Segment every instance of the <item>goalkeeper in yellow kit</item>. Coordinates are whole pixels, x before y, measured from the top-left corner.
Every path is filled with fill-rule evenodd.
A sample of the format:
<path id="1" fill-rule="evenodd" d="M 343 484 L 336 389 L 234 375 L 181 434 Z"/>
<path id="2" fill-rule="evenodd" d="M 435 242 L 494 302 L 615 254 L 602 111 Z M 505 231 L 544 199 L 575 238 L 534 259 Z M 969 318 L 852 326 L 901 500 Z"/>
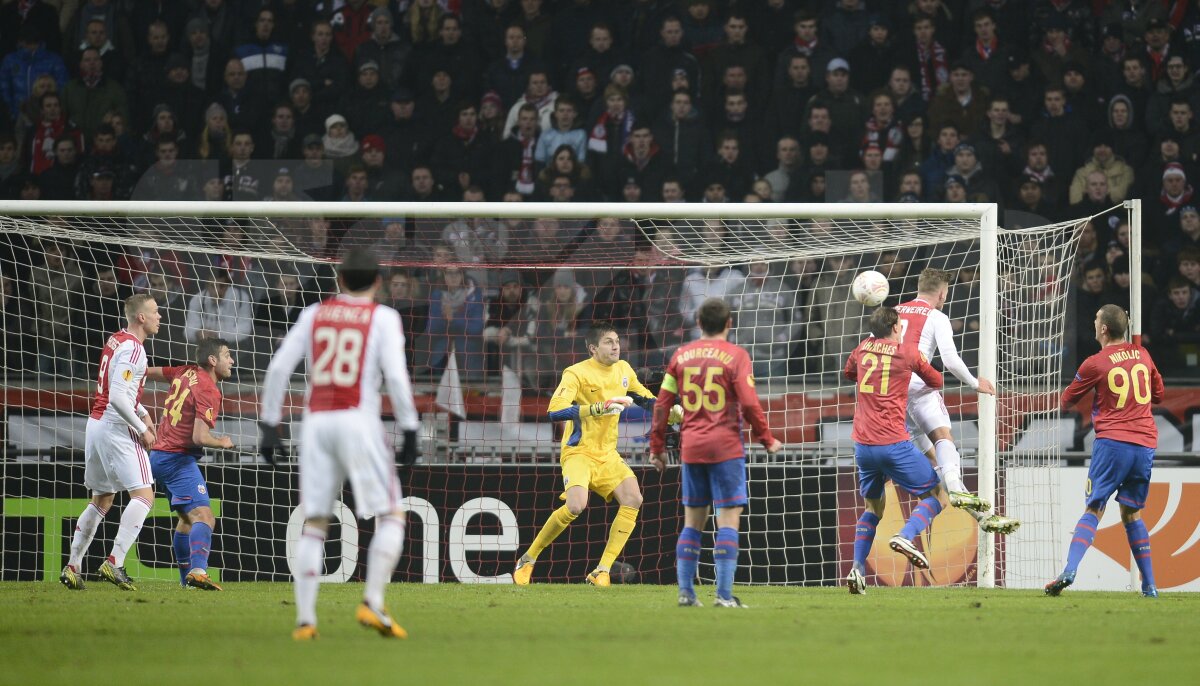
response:
<path id="1" fill-rule="evenodd" d="M 608 501 L 615 497 L 620 506 L 599 564 L 585 580 L 597 588 L 610 586 L 610 567 L 620 554 L 635 526 L 642 496 L 636 477 L 616 450 L 620 413 L 635 403 L 647 411 L 653 407 L 655 396 L 639 382 L 632 367 L 620 358 L 619 334 L 609 322 L 595 322 L 585 338 L 591 358 L 566 368 L 548 407 L 548 415 L 552 421 L 566 421 L 560 455 L 566 503 L 553 512 L 527 551 L 521 556 L 513 573 L 514 584 L 529 585 L 537 558 L 586 507 L 590 489 Z"/>

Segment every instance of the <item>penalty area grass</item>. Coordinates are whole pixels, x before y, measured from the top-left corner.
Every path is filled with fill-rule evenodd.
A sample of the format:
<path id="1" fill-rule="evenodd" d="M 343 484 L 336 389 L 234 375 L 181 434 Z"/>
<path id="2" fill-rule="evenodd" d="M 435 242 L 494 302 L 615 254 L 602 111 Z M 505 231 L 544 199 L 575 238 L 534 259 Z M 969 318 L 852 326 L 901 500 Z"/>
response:
<path id="1" fill-rule="evenodd" d="M 323 584 L 318 604 L 320 641 L 300 644 L 289 639 L 295 615 L 290 583 L 230 583 L 222 593 L 183 590 L 169 583 L 144 582 L 131 594 L 100 581 L 89 581 L 84 592 L 70 592 L 55 583 L 0 583 L 0 684 L 160 684 L 178 681 L 219 684 L 656 684 L 760 683 L 785 684 L 1033 683 L 1038 684 L 1172 683 L 1200 671 L 1200 652 L 1193 643 L 1200 630 L 1200 594 L 1164 593 L 1156 601 L 1131 593 L 1065 592 L 1061 598 L 1045 598 L 1040 591 L 869 587 L 867 596 L 850 596 L 844 588 L 735 587 L 750 610 L 712 608 L 712 586 L 697 587 L 704 608 L 677 608 L 674 587 L 634 585 L 597 589 L 584 585 L 390 585 L 387 598 L 394 616 L 410 633 L 408 641 L 388 641 L 355 624 L 353 614 L 362 592 L 362 584 Z"/>

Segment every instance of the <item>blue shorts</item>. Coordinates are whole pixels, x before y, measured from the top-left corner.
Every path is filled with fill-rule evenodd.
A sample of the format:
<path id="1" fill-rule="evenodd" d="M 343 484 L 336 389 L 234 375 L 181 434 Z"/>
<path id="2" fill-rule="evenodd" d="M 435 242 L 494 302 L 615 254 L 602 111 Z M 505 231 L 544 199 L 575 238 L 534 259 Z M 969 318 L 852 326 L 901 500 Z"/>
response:
<path id="1" fill-rule="evenodd" d="M 206 483 L 197 464 L 196 457 L 189 454 L 151 450 L 150 455 L 151 470 L 156 481 L 164 485 L 170 498 L 170 506 L 174 510 L 183 514 L 197 507 L 210 506 L 210 499 Z"/>
<path id="2" fill-rule="evenodd" d="M 1117 502 L 1128 507 L 1139 510 L 1143 508 L 1147 497 L 1155 449 L 1135 444 L 1107 439 L 1095 439 L 1085 492 L 1086 507 L 1102 510 L 1113 493 L 1117 493 Z"/>
<path id="3" fill-rule="evenodd" d="M 911 441 L 904 441 L 895 444 L 878 446 L 855 443 L 855 458 L 859 474 L 860 493 L 864 498 L 875 499 L 882 497 L 886 481 L 890 479 L 898 486 L 915 495 L 922 495 L 938 485 L 939 478 L 926 456 L 919 451 Z"/>
<path id="4" fill-rule="evenodd" d="M 714 463 L 682 463 L 682 502 L 685 507 L 705 507 L 711 505 L 717 509 L 730 507 L 745 506 L 748 502 L 745 459 L 740 458 Z"/>

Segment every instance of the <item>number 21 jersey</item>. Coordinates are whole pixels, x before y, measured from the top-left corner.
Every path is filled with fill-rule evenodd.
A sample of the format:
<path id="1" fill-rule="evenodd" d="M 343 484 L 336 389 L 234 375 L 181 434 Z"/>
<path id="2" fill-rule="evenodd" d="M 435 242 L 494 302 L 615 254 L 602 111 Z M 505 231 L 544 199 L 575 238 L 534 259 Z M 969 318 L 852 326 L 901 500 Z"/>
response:
<path id="1" fill-rule="evenodd" d="M 943 375 L 932 367 L 923 354 L 913 346 L 888 339 L 870 337 L 859 344 L 848 358 L 843 374 L 847 379 L 856 383 L 857 393 L 853 422 L 852 439 L 855 443 L 875 446 L 895 444 L 909 440 L 906 419 L 910 378 L 914 376 L 921 378 L 930 389 L 940 389 L 943 385 Z"/>

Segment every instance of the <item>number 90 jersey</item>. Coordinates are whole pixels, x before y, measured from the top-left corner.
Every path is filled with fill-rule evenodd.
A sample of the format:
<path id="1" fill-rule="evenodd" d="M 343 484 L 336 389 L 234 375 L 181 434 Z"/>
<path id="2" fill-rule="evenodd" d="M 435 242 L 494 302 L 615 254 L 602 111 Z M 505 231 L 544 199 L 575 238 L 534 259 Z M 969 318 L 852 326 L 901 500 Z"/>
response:
<path id="1" fill-rule="evenodd" d="M 1157 427 L 1153 417 L 1151 404 L 1161 402 L 1165 393 L 1163 380 L 1147 350 L 1136 344 L 1123 343 L 1108 346 L 1085 360 L 1072 382 L 1064 392 L 1061 399 L 1064 407 L 1072 405 L 1094 387 L 1096 392 L 1093 404 L 1092 419 L 1097 438 L 1109 439 L 1153 448 L 1157 448 Z"/>
<path id="2" fill-rule="evenodd" d="M 395 310 L 364 298 L 340 295 L 305 308 L 276 352 L 268 372 L 261 417 L 267 424 L 276 424 L 281 420 L 283 399 L 288 377 L 302 357 L 307 360 L 308 380 L 305 411 L 313 413 L 358 409 L 365 414 L 378 417 L 381 408 L 380 389 L 381 381 L 386 379 L 395 417 L 402 430 L 417 430 L 419 421 L 413 402 L 404 354 L 404 337 L 399 315 Z"/>

